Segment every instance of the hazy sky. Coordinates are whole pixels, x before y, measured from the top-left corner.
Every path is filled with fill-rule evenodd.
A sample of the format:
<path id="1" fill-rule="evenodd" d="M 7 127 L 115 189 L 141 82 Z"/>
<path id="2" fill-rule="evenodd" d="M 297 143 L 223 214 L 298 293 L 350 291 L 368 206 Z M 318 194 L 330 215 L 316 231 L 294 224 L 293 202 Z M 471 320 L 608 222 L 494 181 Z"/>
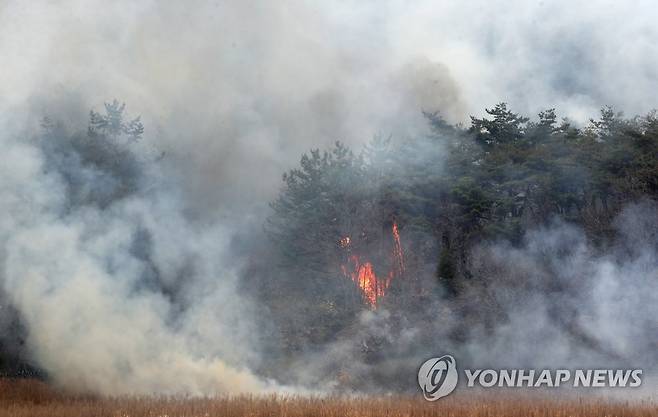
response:
<path id="1" fill-rule="evenodd" d="M 582 4 L 566 1 L 445 1 L 309 2 L 297 0 L 282 2 L 232 1 L 89 1 L 29 2 L 5 0 L 0 7 L 0 105 L 4 108 L 33 109 L 32 115 L 51 114 L 59 117 L 80 119 L 89 107 L 100 108 L 103 102 L 115 97 L 126 102 L 131 112 L 143 115 L 148 138 L 169 154 L 166 160 L 195 201 L 214 206 L 253 201 L 274 194 L 282 172 L 297 161 L 301 152 L 339 140 L 360 144 L 376 134 L 413 135 L 425 129 L 420 110 L 440 110 L 451 121 L 464 121 L 499 101 L 508 101 L 513 109 L 533 115 L 545 107 L 558 107 L 559 114 L 585 120 L 607 103 L 631 113 L 644 112 L 656 106 L 655 89 L 658 73 L 657 10 L 653 2 L 590 1 Z"/>

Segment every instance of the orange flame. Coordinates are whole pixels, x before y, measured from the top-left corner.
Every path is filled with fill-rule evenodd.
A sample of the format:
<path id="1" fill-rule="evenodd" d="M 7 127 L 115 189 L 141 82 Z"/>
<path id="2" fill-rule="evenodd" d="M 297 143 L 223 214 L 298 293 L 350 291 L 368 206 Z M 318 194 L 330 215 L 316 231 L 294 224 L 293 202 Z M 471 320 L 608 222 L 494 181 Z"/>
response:
<path id="1" fill-rule="evenodd" d="M 379 298 L 385 295 L 385 292 L 390 283 L 391 276 L 387 277 L 387 279 L 381 279 L 376 276 L 372 263 L 367 261 L 362 263 L 357 255 L 351 255 L 349 258 L 352 267 L 350 273 L 344 265 L 343 268 L 343 273 L 354 281 L 362 291 L 366 300 L 370 306 L 375 307 Z"/>
<path id="2" fill-rule="evenodd" d="M 358 285 L 363 294 L 365 299 L 371 308 L 376 308 L 378 300 L 385 295 L 388 288 L 392 280 L 396 276 L 402 276 L 404 272 L 404 263 L 403 254 L 398 227 L 395 221 L 392 226 L 393 246 L 393 265 L 387 276 L 381 278 L 376 276 L 372 263 L 367 261 L 362 262 L 359 256 L 353 254 L 348 257 L 348 264 L 340 266 L 344 275 L 349 278 Z M 351 242 L 350 236 L 346 236 L 339 240 L 340 247 L 349 251 Z"/>
<path id="3" fill-rule="evenodd" d="M 396 222 L 393 222 L 392 231 L 393 236 L 394 240 L 394 257 L 396 265 L 398 269 L 398 275 L 402 275 L 404 272 L 404 261 L 403 254 L 398 227 Z"/>

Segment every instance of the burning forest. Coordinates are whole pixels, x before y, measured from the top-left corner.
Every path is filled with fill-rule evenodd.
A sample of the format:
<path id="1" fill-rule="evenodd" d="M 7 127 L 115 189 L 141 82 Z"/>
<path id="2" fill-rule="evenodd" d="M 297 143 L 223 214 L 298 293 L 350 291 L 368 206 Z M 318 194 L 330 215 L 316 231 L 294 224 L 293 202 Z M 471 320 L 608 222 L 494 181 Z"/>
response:
<path id="1" fill-rule="evenodd" d="M 511 415 L 531 412 L 525 405 L 508 413 L 516 398 L 564 399 L 563 408 L 587 416 L 608 408 L 630 415 L 612 402 L 649 400 L 639 413 L 655 414 L 658 361 L 658 120 L 655 95 L 658 63 L 654 6 L 636 5 L 638 11 L 610 3 L 518 2 L 511 7 L 480 1 L 475 8 L 452 2 L 311 4 L 294 0 L 285 6 L 264 2 L 81 2 L 30 5 L 11 0 L 0 5 L 0 146 L 0 409 L 0 415 L 26 415 L 39 404 L 74 404 L 86 414 L 124 415 L 123 403 L 140 415 L 156 410 L 194 415 L 231 409 L 234 414 L 318 413 L 327 398 L 336 414 L 436 413 L 478 414 L 477 401 Z M 505 387 L 504 405 L 491 400 Z"/>
<path id="2" fill-rule="evenodd" d="M 344 275 L 351 280 L 358 286 L 369 306 L 375 310 L 378 300 L 386 295 L 386 292 L 394 279 L 403 279 L 404 269 L 404 257 L 397 223 L 393 221 L 390 232 L 390 238 L 393 244 L 389 259 L 390 267 L 387 274 L 378 276 L 375 272 L 373 265 L 367 258 L 358 254 L 358 250 L 353 247 L 353 239 L 349 236 L 342 237 L 339 241 L 339 246 L 346 252 L 346 261 L 341 267 Z M 360 236 L 361 240 L 366 240 L 367 236 L 364 231 Z"/>

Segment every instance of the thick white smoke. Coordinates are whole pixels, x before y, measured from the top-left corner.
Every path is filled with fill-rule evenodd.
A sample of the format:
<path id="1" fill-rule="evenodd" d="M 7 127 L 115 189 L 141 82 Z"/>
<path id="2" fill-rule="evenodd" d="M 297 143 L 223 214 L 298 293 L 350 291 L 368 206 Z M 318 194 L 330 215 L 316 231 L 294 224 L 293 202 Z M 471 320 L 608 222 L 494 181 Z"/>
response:
<path id="1" fill-rule="evenodd" d="M 225 228 L 218 224 L 195 226 L 184 218 L 176 191 L 166 186 L 154 171 L 148 179 L 150 188 L 114 201 L 101 208 L 93 196 L 104 187 L 118 187 L 110 182 L 120 180 L 90 164 L 82 164 L 66 139 L 51 135 L 46 140 L 59 142 L 48 147 L 39 140 L 0 138 L 4 154 L 0 170 L 1 211 L 0 238 L 3 289 L 28 329 L 27 348 L 33 359 L 57 383 L 69 388 L 110 394 L 255 392 L 265 389 L 265 384 L 252 375 L 245 365 L 256 365 L 249 348 L 253 341 L 248 308 L 237 296 L 234 273 L 223 258 L 229 237 Z M 140 170 L 154 169 L 147 160 L 139 160 Z M 77 186 L 82 196 L 77 202 L 70 197 Z M 61 156 L 65 161 L 51 160 Z M 46 157 L 44 148 L 52 153 Z"/>
<path id="2" fill-rule="evenodd" d="M 473 335 L 482 332 L 467 352 L 477 358 L 485 358 L 499 366 L 564 366 L 609 366 L 645 368 L 647 374 L 655 374 L 658 363 L 656 352 L 658 328 L 654 318 L 658 312 L 658 208 L 654 202 L 645 201 L 627 206 L 616 219 L 615 226 L 618 237 L 615 248 L 596 248 L 588 241 L 583 230 L 561 222 L 529 232 L 522 247 L 518 249 L 502 243 L 481 245 L 472 256 L 472 269 L 476 280 L 486 280 L 496 284 L 488 285 L 483 295 L 481 287 L 466 296 L 486 300 L 483 314 L 498 317 L 502 325 L 497 326 L 494 334 L 487 337 L 483 328 L 472 328 Z"/>

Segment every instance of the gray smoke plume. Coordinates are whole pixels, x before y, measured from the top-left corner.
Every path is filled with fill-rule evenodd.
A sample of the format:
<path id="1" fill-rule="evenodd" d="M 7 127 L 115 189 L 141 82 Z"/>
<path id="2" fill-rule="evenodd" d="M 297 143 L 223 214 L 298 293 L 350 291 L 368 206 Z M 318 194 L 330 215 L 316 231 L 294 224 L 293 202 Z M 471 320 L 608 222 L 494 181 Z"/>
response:
<path id="1" fill-rule="evenodd" d="M 187 393 L 248 392 L 261 390 L 266 386 L 243 366 L 255 359 L 248 349 L 254 329 L 250 328 L 249 309 L 235 297 L 235 274 L 224 259 L 228 237 L 226 229 L 219 224 L 196 226 L 184 218 L 178 196 L 154 171 L 149 173 L 149 183 L 144 183 L 143 171 L 158 170 L 150 162 L 123 150 L 128 145 L 112 143 L 97 144 L 85 136 L 71 136 L 58 128 L 45 136 L 30 140 L 2 137 L 5 161 L 0 168 L 3 220 L 0 224 L 1 263 L 3 289 L 28 330 L 27 349 L 36 362 L 55 382 L 68 388 L 110 394 L 133 393 Z"/>
<path id="2" fill-rule="evenodd" d="M 643 385 L 641 389 L 606 391 L 606 395 L 621 395 L 624 399 L 654 397 L 658 370 L 658 325 L 656 321 L 658 300 L 658 206 L 652 200 L 629 205 L 616 217 L 615 226 L 619 238 L 614 247 L 604 250 L 591 246 L 582 229 L 558 220 L 547 226 L 530 230 L 518 248 L 504 241 L 486 242 L 474 248 L 469 259 L 473 276 L 457 299 L 434 300 L 429 305 L 417 300 L 413 312 L 401 315 L 384 307 L 362 313 L 357 323 L 348 330 L 348 335 L 318 352 L 299 359 L 297 378 L 304 384 L 316 384 L 320 381 L 325 385 L 375 392 L 406 391 L 415 386 L 415 369 L 428 358 L 448 353 L 457 357 L 462 369 L 643 369 Z"/>
<path id="3" fill-rule="evenodd" d="M 28 108 L 42 115 L 73 104 L 84 111 L 114 97 L 121 98 L 140 114 L 160 148 L 168 152 L 168 172 L 184 185 L 187 204 L 200 213 L 215 212 L 273 196 L 280 173 L 297 161 L 298 155 L 312 146 L 323 147 L 339 139 L 351 144 L 363 143 L 378 132 L 402 136 L 425 130 L 420 110 L 441 111 L 450 123 L 462 121 L 501 100 L 523 113 L 534 114 L 546 107 L 557 107 L 566 116 L 580 120 L 593 116 L 602 104 L 612 104 L 634 115 L 657 106 L 652 92 L 657 76 L 655 10 L 651 2 L 640 2 L 631 9 L 618 2 L 598 1 L 577 5 L 564 1 L 538 2 L 415 2 L 346 2 L 318 5 L 296 0 L 284 6 L 255 1 L 133 2 L 121 2 L 74 1 L 31 4 L 11 0 L 0 5 L 0 56 L 4 57 L 0 78 L 0 96 L 4 106 Z"/>

